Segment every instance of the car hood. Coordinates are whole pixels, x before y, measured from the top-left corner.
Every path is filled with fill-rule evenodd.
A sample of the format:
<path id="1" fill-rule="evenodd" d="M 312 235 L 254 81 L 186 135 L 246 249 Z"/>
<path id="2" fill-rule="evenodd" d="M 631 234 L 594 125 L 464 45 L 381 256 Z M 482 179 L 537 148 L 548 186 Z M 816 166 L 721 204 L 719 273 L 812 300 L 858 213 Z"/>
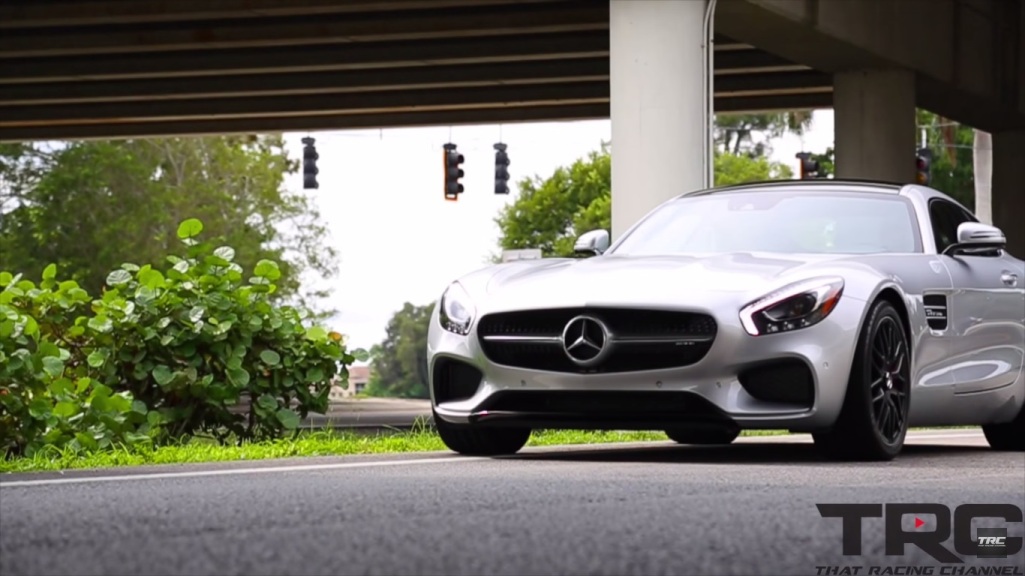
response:
<path id="1" fill-rule="evenodd" d="M 507 309 L 523 307 L 587 306 L 618 305 L 633 303 L 650 305 L 686 303 L 711 307 L 724 300 L 734 301 L 745 300 L 760 292 L 773 289 L 783 282 L 780 277 L 786 275 L 796 281 L 814 274 L 808 265 L 836 259 L 834 255 L 799 255 L 735 253 L 731 254 L 655 256 L 645 257 L 608 255 L 584 259 L 546 259 L 524 262 L 501 268 L 487 281 L 486 290 L 491 309 Z"/>

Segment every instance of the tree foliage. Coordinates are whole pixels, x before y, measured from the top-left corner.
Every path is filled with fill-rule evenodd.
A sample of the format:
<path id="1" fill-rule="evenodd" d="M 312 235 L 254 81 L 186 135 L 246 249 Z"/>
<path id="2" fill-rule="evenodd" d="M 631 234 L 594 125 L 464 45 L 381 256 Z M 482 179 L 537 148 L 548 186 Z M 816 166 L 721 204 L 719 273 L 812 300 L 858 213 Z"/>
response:
<path id="1" fill-rule="evenodd" d="M 201 219 L 210 238 L 236 248 L 236 261 L 248 269 L 264 258 L 280 262 L 281 276 L 275 297 L 313 309 L 323 293 L 302 290 L 301 276 L 308 274 L 333 275 L 335 251 L 325 243 L 327 233 L 309 196 L 284 189 L 284 177 L 298 169 L 298 163 L 287 156 L 281 136 L 245 137 L 139 139 L 71 142 L 49 147 L 39 144 L 0 144 L 0 268 L 24 271 L 28 279 L 39 281 L 38 273 L 51 262 L 89 293 L 99 293 L 108 271 L 127 261 L 156 265 L 175 245 L 174 226 L 187 216 Z"/>
<path id="2" fill-rule="evenodd" d="M 203 432 L 219 439 L 264 439 L 293 430 L 310 411 L 326 412 L 331 379 L 357 358 L 342 345 L 340 335 L 316 326 L 305 327 L 300 310 L 272 302 L 282 272 L 275 260 L 260 260 L 248 271 L 236 262 L 234 248 L 198 240 L 204 224 L 190 218 L 179 225 L 176 236 L 185 245 L 184 253 L 162 259 L 165 266 L 123 264 L 107 273 L 100 297 L 92 297 L 77 281 L 59 277 L 60 268 L 52 263 L 42 269 L 38 283 L 10 271 L 0 271 L 0 453 L 33 455 L 46 447 L 77 450 L 109 449 L 117 445 L 177 441 Z"/>
<path id="3" fill-rule="evenodd" d="M 917 113 L 918 127 L 926 129 L 928 147 L 932 152 L 933 159 L 930 169 L 931 187 L 946 193 L 971 209 L 974 207 L 975 193 L 973 155 L 974 129 L 921 109 Z"/>
<path id="4" fill-rule="evenodd" d="M 812 111 L 803 110 L 766 114 L 725 114 L 716 116 L 713 138 L 717 152 L 761 158 L 771 155 L 771 139 L 780 137 L 787 133 L 802 135 L 812 124 Z"/>
<path id="5" fill-rule="evenodd" d="M 974 205 L 975 190 L 973 156 L 974 131 L 971 127 L 960 124 L 920 108 L 917 112 L 917 128 L 925 130 L 927 146 L 932 153 L 932 163 L 930 167 L 930 186 L 948 194 L 971 209 Z M 812 153 L 812 159 L 818 161 L 823 177 L 836 176 L 834 147 L 829 147 L 822 153 Z"/>
<path id="6" fill-rule="evenodd" d="M 406 301 L 401 309 L 394 313 L 387 326 L 385 339 L 371 349 L 372 373 L 366 389 L 367 395 L 412 398 L 429 398 L 427 356 L 427 334 L 434 303 L 418 307 Z"/>
<path id="7" fill-rule="evenodd" d="M 596 151 L 566 167 L 560 167 L 548 178 L 524 179 L 519 185 L 520 193 L 514 202 L 503 207 L 496 219 L 501 233 L 499 243 L 502 250 L 540 248 L 544 257 L 567 257 L 573 254 L 573 245 L 579 233 L 598 228 L 611 229 L 611 153 L 605 145 L 601 151 Z M 786 165 L 770 162 L 766 158 L 724 153 L 715 153 L 715 185 L 728 185 L 746 182 L 792 178 L 792 170 Z"/>

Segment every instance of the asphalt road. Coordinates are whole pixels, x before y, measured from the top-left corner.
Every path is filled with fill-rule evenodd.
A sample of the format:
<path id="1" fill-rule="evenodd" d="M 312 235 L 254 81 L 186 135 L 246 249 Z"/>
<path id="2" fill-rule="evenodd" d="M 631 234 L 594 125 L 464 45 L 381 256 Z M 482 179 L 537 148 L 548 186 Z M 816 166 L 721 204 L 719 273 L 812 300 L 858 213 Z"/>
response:
<path id="1" fill-rule="evenodd" d="M 804 439 L 747 439 L 725 448 L 700 448 L 661 444 L 638 447 L 529 449 L 516 457 L 501 459 L 462 458 L 447 454 L 334 458 L 0 477 L 0 575 L 133 574 L 155 575 L 252 574 L 341 575 L 470 574 L 598 574 L 621 575 L 744 574 L 818 574 L 817 566 L 918 566 L 936 563 L 911 546 L 905 556 L 883 557 L 882 520 L 865 520 L 863 556 L 841 556 L 841 520 L 820 518 L 815 503 L 935 502 L 950 506 L 968 502 L 1025 504 L 1025 455 L 989 451 L 978 432 L 955 430 L 915 436 L 902 457 L 892 463 L 844 464 L 820 462 Z M 965 558 L 971 566 L 1025 566 L 1022 552 L 1005 559 Z M 1007 525 L 1008 536 L 1022 536 L 1021 523 Z"/>

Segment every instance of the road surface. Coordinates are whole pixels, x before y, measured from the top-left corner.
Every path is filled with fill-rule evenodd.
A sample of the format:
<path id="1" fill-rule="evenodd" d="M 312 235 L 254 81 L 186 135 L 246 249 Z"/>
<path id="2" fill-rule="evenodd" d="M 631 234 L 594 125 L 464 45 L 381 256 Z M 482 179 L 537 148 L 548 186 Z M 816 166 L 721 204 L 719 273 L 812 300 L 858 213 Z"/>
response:
<path id="1" fill-rule="evenodd" d="M 882 522 L 866 520 L 863 556 L 841 556 L 841 520 L 820 518 L 815 503 L 937 502 L 951 507 L 964 502 L 1024 504 L 1025 500 L 1025 455 L 989 451 L 977 431 L 951 430 L 914 434 L 903 456 L 891 463 L 839 464 L 819 461 L 804 437 L 742 439 L 728 448 L 697 448 L 662 443 L 637 446 L 529 449 L 515 457 L 499 459 L 460 458 L 446 453 L 275 461 L 0 477 L 0 575 L 139 574 L 149 575 L 260 574 L 332 575 L 481 574 L 652 575 L 715 574 L 818 574 L 817 566 L 909 566 L 931 562 L 910 546 L 906 556 L 882 557 Z M 966 558 L 968 565 L 1007 566 L 1011 575 L 1023 563 L 1022 552 L 1005 559 Z M 1007 536 L 1022 535 L 1022 524 L 1010 524 Z"/>

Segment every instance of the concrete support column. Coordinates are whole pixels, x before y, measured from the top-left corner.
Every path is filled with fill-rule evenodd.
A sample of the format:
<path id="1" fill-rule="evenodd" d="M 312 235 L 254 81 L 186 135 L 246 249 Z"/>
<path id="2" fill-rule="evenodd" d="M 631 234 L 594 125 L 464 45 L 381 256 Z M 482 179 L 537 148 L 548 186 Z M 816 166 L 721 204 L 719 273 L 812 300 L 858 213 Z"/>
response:
<path id="1" fill-rule="evenodd" d="M 706 0 L 610 0 L 610 107 L 612 143 L 612 196 L 611 200 L 612 238 L 616 240 L 655 206 L 679 194 L 705 187 L 709 172 L 704 169 L 704 154 L 709 153 L 710 137 L 703 128 L 706 113 L 704 77 L 706 66 L 702 48 Z"/>
<path id="2" fill-rule="evenodd" d="M 1007 251 L 1019 259 L 1025 259 L 1025 228 L 1022 224 L 1025 219 L 1025 131 L 993 133 L 992 137 L 993 149 L 993 163 L 991 199 L 993 225 L 1001 228 L 1007 239 Z"/>
<path id="3" fill-rule="evenodd" d="M 845 178 L 881 180 L 901 183 L 913 183 L 915 179 L 916 123 L 916 104 L 914 75 L 911 71 L 895 70 L 869 70 L 838 73 L 834 78 L 834 114 L 836 178 Z"/>

